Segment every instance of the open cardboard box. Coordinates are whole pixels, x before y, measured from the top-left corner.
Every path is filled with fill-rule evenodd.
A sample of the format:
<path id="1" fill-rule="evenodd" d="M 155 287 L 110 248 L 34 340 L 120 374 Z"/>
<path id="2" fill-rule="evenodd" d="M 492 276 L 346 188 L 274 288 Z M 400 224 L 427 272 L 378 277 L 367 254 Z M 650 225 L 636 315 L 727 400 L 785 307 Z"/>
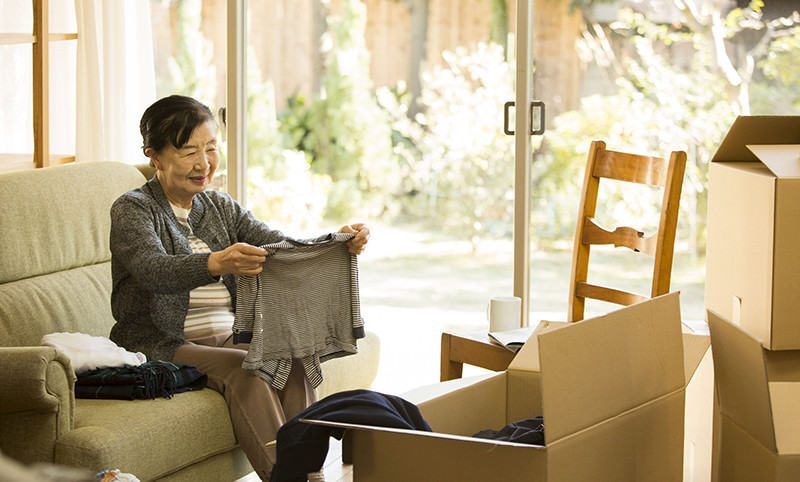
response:
<path id="1" fill-rule="evenodd" d="M 330 422 L 306 421 L 349 429 L 352 452 L 354 481 L 422 481 L 467 480 L 495 481 L 524 480 L 680 480 L 682 476 L 684 432 L 684 387 L 693 370 L 684 370 L 684 346 L 678 293 L 671 293 L 596 318 L 574 323 L 541 324 L 504 372 L 439 385 L 427 399 L 416 403 L 434 433 Z M 498 430 L 509 423 L 539 416 L 544 417 L 546 447 L 473 438 L 473 434 L 486 429 Z M 688 345 L 696 367 L 709 345 L 705 336 Z"/>
<path id="2" fill-rule="evenodd" d="M 719 457 L 715 479 L 726 481 L 800 481 L 800 351 L 770 351 L 765 349 L 760 340 L 709 309 L 708 317 L 712 340 L 715 376 L 720 412 L 720 430 L 715 435 L 714 445 Z"/>
<path id="3" fill-rule="evenodd" d="M 800 289 L 800 258 L 796 251 L 800 235 L 800 116 L 740 116 L 734 123 L 712 159 L 709 170 L 708 230 L 707 237 L 706 306 L 763 340 L 764 346 L 772 350 L 800 350 L 800 297 L 796 296 Z"/>
<path id="4" fill-rule="evenodd" d="M 711 352 L 708 348 L 710 340 L 707 322 L 695 320 L 691 321 L 684 320 L 684 364 L 687 374 L 684 420 L 684 471 L 683 482 L 710 482 L 712 474 L 714 399 L 713 360 Z"/>

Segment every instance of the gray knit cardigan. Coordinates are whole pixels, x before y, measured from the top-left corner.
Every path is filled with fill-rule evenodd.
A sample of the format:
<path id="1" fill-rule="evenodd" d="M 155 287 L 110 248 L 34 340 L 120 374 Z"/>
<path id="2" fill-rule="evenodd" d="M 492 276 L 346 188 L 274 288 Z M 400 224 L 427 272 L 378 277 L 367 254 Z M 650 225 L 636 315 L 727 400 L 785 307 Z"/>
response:
<path id="1" fill-rule="evenodd" d="M 190 290 L 217 281 L 208 271 L 208 254 L 193 254 L 187 238 L 189 230 L 178 222 L 159 182 L 155 176 L 140 188 L 127 192 L 115 201 L 111 209 L 111 229 L 110 238 L 112 281 L 111 309 L 116 322 L 111 331 L 109 339 L 130 351 L 143 353 L 151 360 L 170 360 L 184 341 L 183 328 L 188 309 Z M 270 229 L 226 194 L 211 190 L 194 195 L 189 221 L 195 235 L 202 240 L 214 251 L 222 250 L 238 242 L 259 246 L 287 239 L 280 231 Z M 235 306 L 236 276 L 223 274 L 222 279 L 231 294 Z"/>

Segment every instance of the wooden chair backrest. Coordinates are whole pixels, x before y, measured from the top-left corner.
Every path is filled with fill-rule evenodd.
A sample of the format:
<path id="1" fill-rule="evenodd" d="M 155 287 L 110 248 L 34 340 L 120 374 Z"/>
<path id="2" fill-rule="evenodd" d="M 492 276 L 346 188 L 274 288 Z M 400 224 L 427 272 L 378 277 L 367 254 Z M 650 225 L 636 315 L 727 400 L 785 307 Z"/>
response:
<path id="1" fill-rule="evenodd" d="M 644 253 L 654 259 L 651 298 L 669 293 L 680 200 L 687 156 L 684 151 L 673 151 L 668 159 L 607 150 L 604 141 L 593 141 L 589 152 L 578 216 L 573 252 L 568 321 L 578 321 L 584 319 L 585 299 L 594 299 L 626 306 L 648 299 L 644 296 L 620 289 L 587 283 L 591 246 L 606 244 L 628 248 L 634 252 Z M 609 230 L 599 225 L 595 219 L 598 203 L 598 195 L 601 178 L 653 186 L 664 189 L 658 231 L 648 236 L 633 227 L 619 227 Z"/>

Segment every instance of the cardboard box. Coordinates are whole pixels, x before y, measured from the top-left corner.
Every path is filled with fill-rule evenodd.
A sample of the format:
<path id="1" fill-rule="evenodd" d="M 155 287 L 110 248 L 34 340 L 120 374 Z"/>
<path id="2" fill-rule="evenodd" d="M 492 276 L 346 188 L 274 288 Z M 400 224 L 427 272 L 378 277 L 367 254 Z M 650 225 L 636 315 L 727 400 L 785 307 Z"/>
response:
<path id="1" fill-rule="evenodd" d="M 308 421 L 350 429 L 354 481 L 411 481 L 472 480 L 490 481 L 623 480 L 681 480 L 683 472 L 684 416 L 685 385 L 694 370 L 684 368 L 684 339 L 681 326 L 678 293 L 672 293 L 609 313 L 604 316 L 575 323 L 540 325 L 506 371 L 466 380 L 438 383 L 429 399 L 415 402 L 434 432 L 422 432 L 358 425 Z M 546 445 L 539 446 L 472 438 L 473 434 L 486 429 L 499 430 L 508 423 L 543 415 Z M 708 347 L 707 336 L 689 344 L 695 368 Z"/>
<path id="2" fill-rule="evenodd" d="M 771 350 L 800 350 L 800 296 L 800 257 L 796 248 L 800 236 L 800 117 L 758 116 L 740 116 L 734 123 L 710 163 L 709 179 L 706 286 L 706 306 L 757 336 Z"/>
<path id="3" fill-rule="evenodd" d="M 716 384 L 719 404 L 719 431 L 715 433 L 714 448 L 719 460 L 715 469 L 715 480 L 732 481 L 800 481 L 800 351 L 768 351 L 762 345 L 762 341 L 709 310 L 708 315 L 712 341 Z"/>
<path id="4" fill-rule="evenodd" d="M 714 399 L 713 361 L 711 350 L 707 350 L 686 388 L 686 393 L 684 431 L 684 482 L 707 482 L 711 480 L 712 474 L 712 462 Z M 707 341 L 709 336 L 704 336 Z"/>

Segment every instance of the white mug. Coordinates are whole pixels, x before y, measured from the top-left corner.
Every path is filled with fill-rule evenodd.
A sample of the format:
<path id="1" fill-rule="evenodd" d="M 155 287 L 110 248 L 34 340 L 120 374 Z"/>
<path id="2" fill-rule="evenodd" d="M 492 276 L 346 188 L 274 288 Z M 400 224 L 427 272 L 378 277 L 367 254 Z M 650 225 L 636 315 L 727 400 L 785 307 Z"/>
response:
<path id="1" fill-rule="evenodd" d="M 489 323 L 489 332 L 501 332 L 519 328 L 521 319 L 521 298 L 514 296 L 496 296 L 491 298 L 487 308 L 487 319 Z"/>

